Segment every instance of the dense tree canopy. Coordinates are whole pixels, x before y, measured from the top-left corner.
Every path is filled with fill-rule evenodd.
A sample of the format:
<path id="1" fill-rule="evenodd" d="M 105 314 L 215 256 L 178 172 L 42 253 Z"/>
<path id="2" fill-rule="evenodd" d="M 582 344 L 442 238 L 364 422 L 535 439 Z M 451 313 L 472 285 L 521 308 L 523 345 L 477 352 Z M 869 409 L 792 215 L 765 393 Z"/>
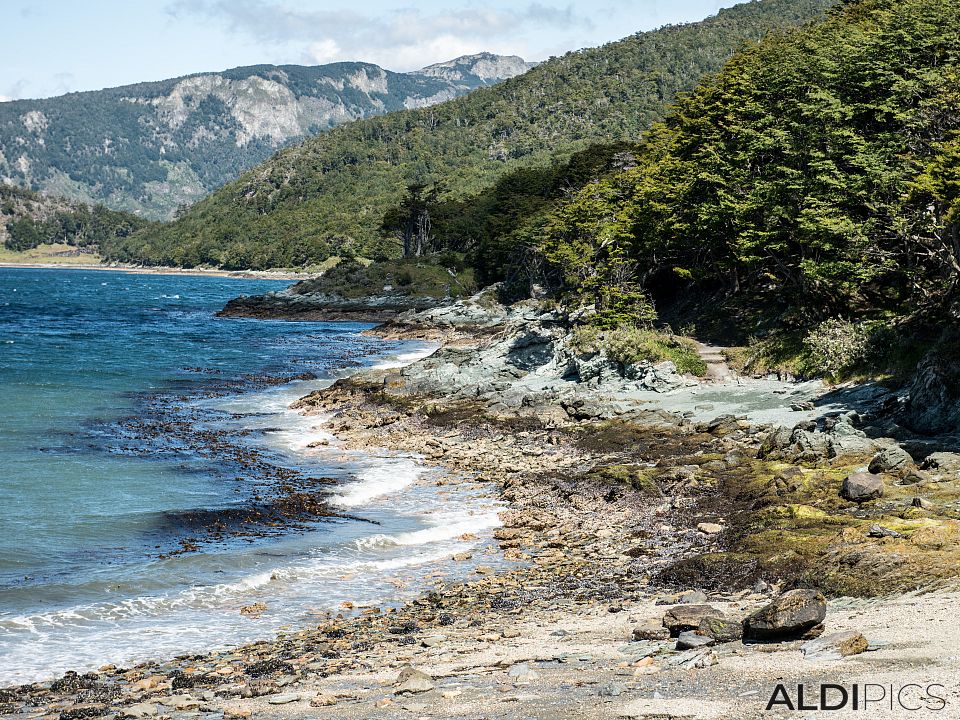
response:
<path id="1" fill-rule="evenodd" d="M 3 227 L 0 235 L 6 248 L 15 251 L 26 251 L 43 244 L 65 244 L 97 251 L 103 245 L 127 236 L 147 226 L 148 221 L 128 213 L 111 210 L 99 205 L 89 205 L 46 196 L 14 187 L 0 186 L 0 223 Z"/>
<path id="2" fill-rule="evenodd" d="M 680 101 L 671 115 L 648 134 L 637 150 L 637 165 L 590 183 L 550 215 L 542 248 L 548 260 L 562 270 L 565 290 L 611 306 L 636 297 L 638 288 L 661 298 L 697 286 L 800 309 L 810 320 L 867 308 L 900 308 L 955 292 L 960 274 L 957 221 L 960 217 L 960 139 L 960 0 L 862 0 L 843 4 L 822 24 L 775 35 L 736 54 L 719 76 Z M 635 304 L 638 318 L 650 316 L 647 302 Z"/>

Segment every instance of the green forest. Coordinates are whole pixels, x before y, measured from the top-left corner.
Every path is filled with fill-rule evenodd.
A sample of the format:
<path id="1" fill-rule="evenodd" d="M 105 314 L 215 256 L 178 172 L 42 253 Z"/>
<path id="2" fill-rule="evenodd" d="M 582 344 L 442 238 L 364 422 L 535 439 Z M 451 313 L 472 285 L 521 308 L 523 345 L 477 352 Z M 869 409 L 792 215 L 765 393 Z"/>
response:
<path id="1" fill-rule="evenodd" d="M 738 47 L 758 41 L 769 32 L 819 18 L 834 0 L 762 0 L 732 7 L 705 21 L 640 33 L 611 44 L 551 59 L 521 76 L 427 109 L 403 111 L 343 125 L 289 148 L 190 208 L 175 223 L 152 228 L 103 247 L 104 256 L 118 261 L 190 266 L 206 264 L 229 268 L 295 267 L 318 263 L 333 255 L 381 259 L 399 256 L 402 244 L 383 219 L 402 200 L 408 187 L 427 187 L 437 200 L 465 203 L 511 173 L 565 163 L 571 155 L 598 143 L 636 142 L 647 129 L 665 117 L 668 107 L 680 94 L 691 91 L 705 75 L 718 72 Z"/>
<path id="2" fill-rule="evenodd" d="M 594 302 L 607 323 L 650 319 L 659 305 L 681 296 L 709 296 L 737 308 L 783 309 L 785 324 L 810 325 L 831 317 L 879 316 L 941 310 L 956 302 L 960 268 L 958 153 L 960 149 L 960 3 L 956 0 L 861 0 L 847 3 L 819 25 L 776 35 L 738 53 L 718 76 L 681 100 L 666 120 L 654 127 L 637 147 L 634 167 L 608 173 L 556 206 L 538 224 L 537 248 L 558 274 L 561 291 Z"/>
<path id="3" fill-rule="evenodd" d="M 11 186 L 0 186 L 0 223 L 5 231 L 3 244 L 8 250 L 20 252 L 48 244 L 65 244 L 94 251 L 106 244 L 128 236 L 147 227 L 149 222 L 132 214 L 111 210 L 101 205 L 89 205 L 82 203 L 74 203 L 58 198 L 53 198 Z"/>

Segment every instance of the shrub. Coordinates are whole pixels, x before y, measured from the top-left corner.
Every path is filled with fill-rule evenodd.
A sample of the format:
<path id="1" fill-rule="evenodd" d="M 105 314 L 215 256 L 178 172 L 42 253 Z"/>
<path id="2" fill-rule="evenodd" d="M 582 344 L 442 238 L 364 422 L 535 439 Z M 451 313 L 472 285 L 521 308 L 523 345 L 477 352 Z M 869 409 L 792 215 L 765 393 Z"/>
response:
<path id="1" fill-rule="evenodd" d="M 806 369 L 812 374 L 819 374 L 836 379 L 847 375 L 867 363 L 873 343 L 873 331 L 869 325 L 862 323 L 855 323 L 838 318 L 834 318 L 822 322 L 809 332 L 804 340 Z"/>
<path id="2" fill-rule="evenodd" d="M 576 352 L 587 353 L 603 352 L 613 360 L 625 366 L 642 362 L 656 363 L 671 361 L 676 365 L 678 372 L 702 376 L 707 372 L 706 363 L 700 358 L 695 341 L 687 338 L 632 326 L 624 326 L 611 330 L 603 330 L 593 325 L 586 325 L 575 328 L 570 347 Z"/>

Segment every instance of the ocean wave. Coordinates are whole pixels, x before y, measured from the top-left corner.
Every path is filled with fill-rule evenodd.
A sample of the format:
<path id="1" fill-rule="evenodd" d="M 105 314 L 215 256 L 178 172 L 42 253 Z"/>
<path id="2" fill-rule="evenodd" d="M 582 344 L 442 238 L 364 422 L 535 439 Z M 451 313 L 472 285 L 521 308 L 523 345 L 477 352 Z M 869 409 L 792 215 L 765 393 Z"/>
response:
<path id="1" fill-rule="evenodd" d="M 364 538 L 357 539 L 354 544 L 360 549 L 416 546 L 453 540 L 468 535 L 499 527 L 502 523 L 495 511 L 482 512 L 481 511 L 468 518 L 458 520 L 449 518 L 445 522 L 427 528 L 396 534 L 379 534 Z"/>
<path id="2" fill-rule="evenodd" d="M 331 504 L 345 508 L 362 506 L 377 498 L 399 492 L 414 484 L 427 470 L 409 458 L 399 461 L 389 462 L 361 471 L 357 481 L 344 485 L 341 492 L 332 496 L 330 500 Z"/>
<path id="3" fill-rule="evenodd" d="M 400 353 L 395 356 L 386 359 L 372 366 L 375 369 L 387 369 L 403 367 L 433 354 L 439 346 L 438 344 L 429 344 L 425 346 L 405 353 Z"/>

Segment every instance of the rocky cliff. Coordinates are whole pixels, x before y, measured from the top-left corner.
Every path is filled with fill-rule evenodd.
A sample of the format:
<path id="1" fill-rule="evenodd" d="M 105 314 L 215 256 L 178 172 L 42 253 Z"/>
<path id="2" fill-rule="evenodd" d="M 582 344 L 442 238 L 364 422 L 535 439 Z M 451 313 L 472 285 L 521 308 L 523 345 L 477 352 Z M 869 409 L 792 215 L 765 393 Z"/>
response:
<path id="1" fill-rule="evenodd" d="M 157 219 L 172 218 L 179 206 L 189 204 L 273 154 L 280 147 L 345 122 L 397 110 L 429 106 L 524 72 L 534 65 L 521 59 L 481 53 L 434 65 L 412 73 L 395 73 L 372 64 L 351 62 L 312 67 L 260 65 L 40 100 L 19 100 L 0 104 L 0 181 L 87 202 L 101 202 L 110 207 Z"/>

